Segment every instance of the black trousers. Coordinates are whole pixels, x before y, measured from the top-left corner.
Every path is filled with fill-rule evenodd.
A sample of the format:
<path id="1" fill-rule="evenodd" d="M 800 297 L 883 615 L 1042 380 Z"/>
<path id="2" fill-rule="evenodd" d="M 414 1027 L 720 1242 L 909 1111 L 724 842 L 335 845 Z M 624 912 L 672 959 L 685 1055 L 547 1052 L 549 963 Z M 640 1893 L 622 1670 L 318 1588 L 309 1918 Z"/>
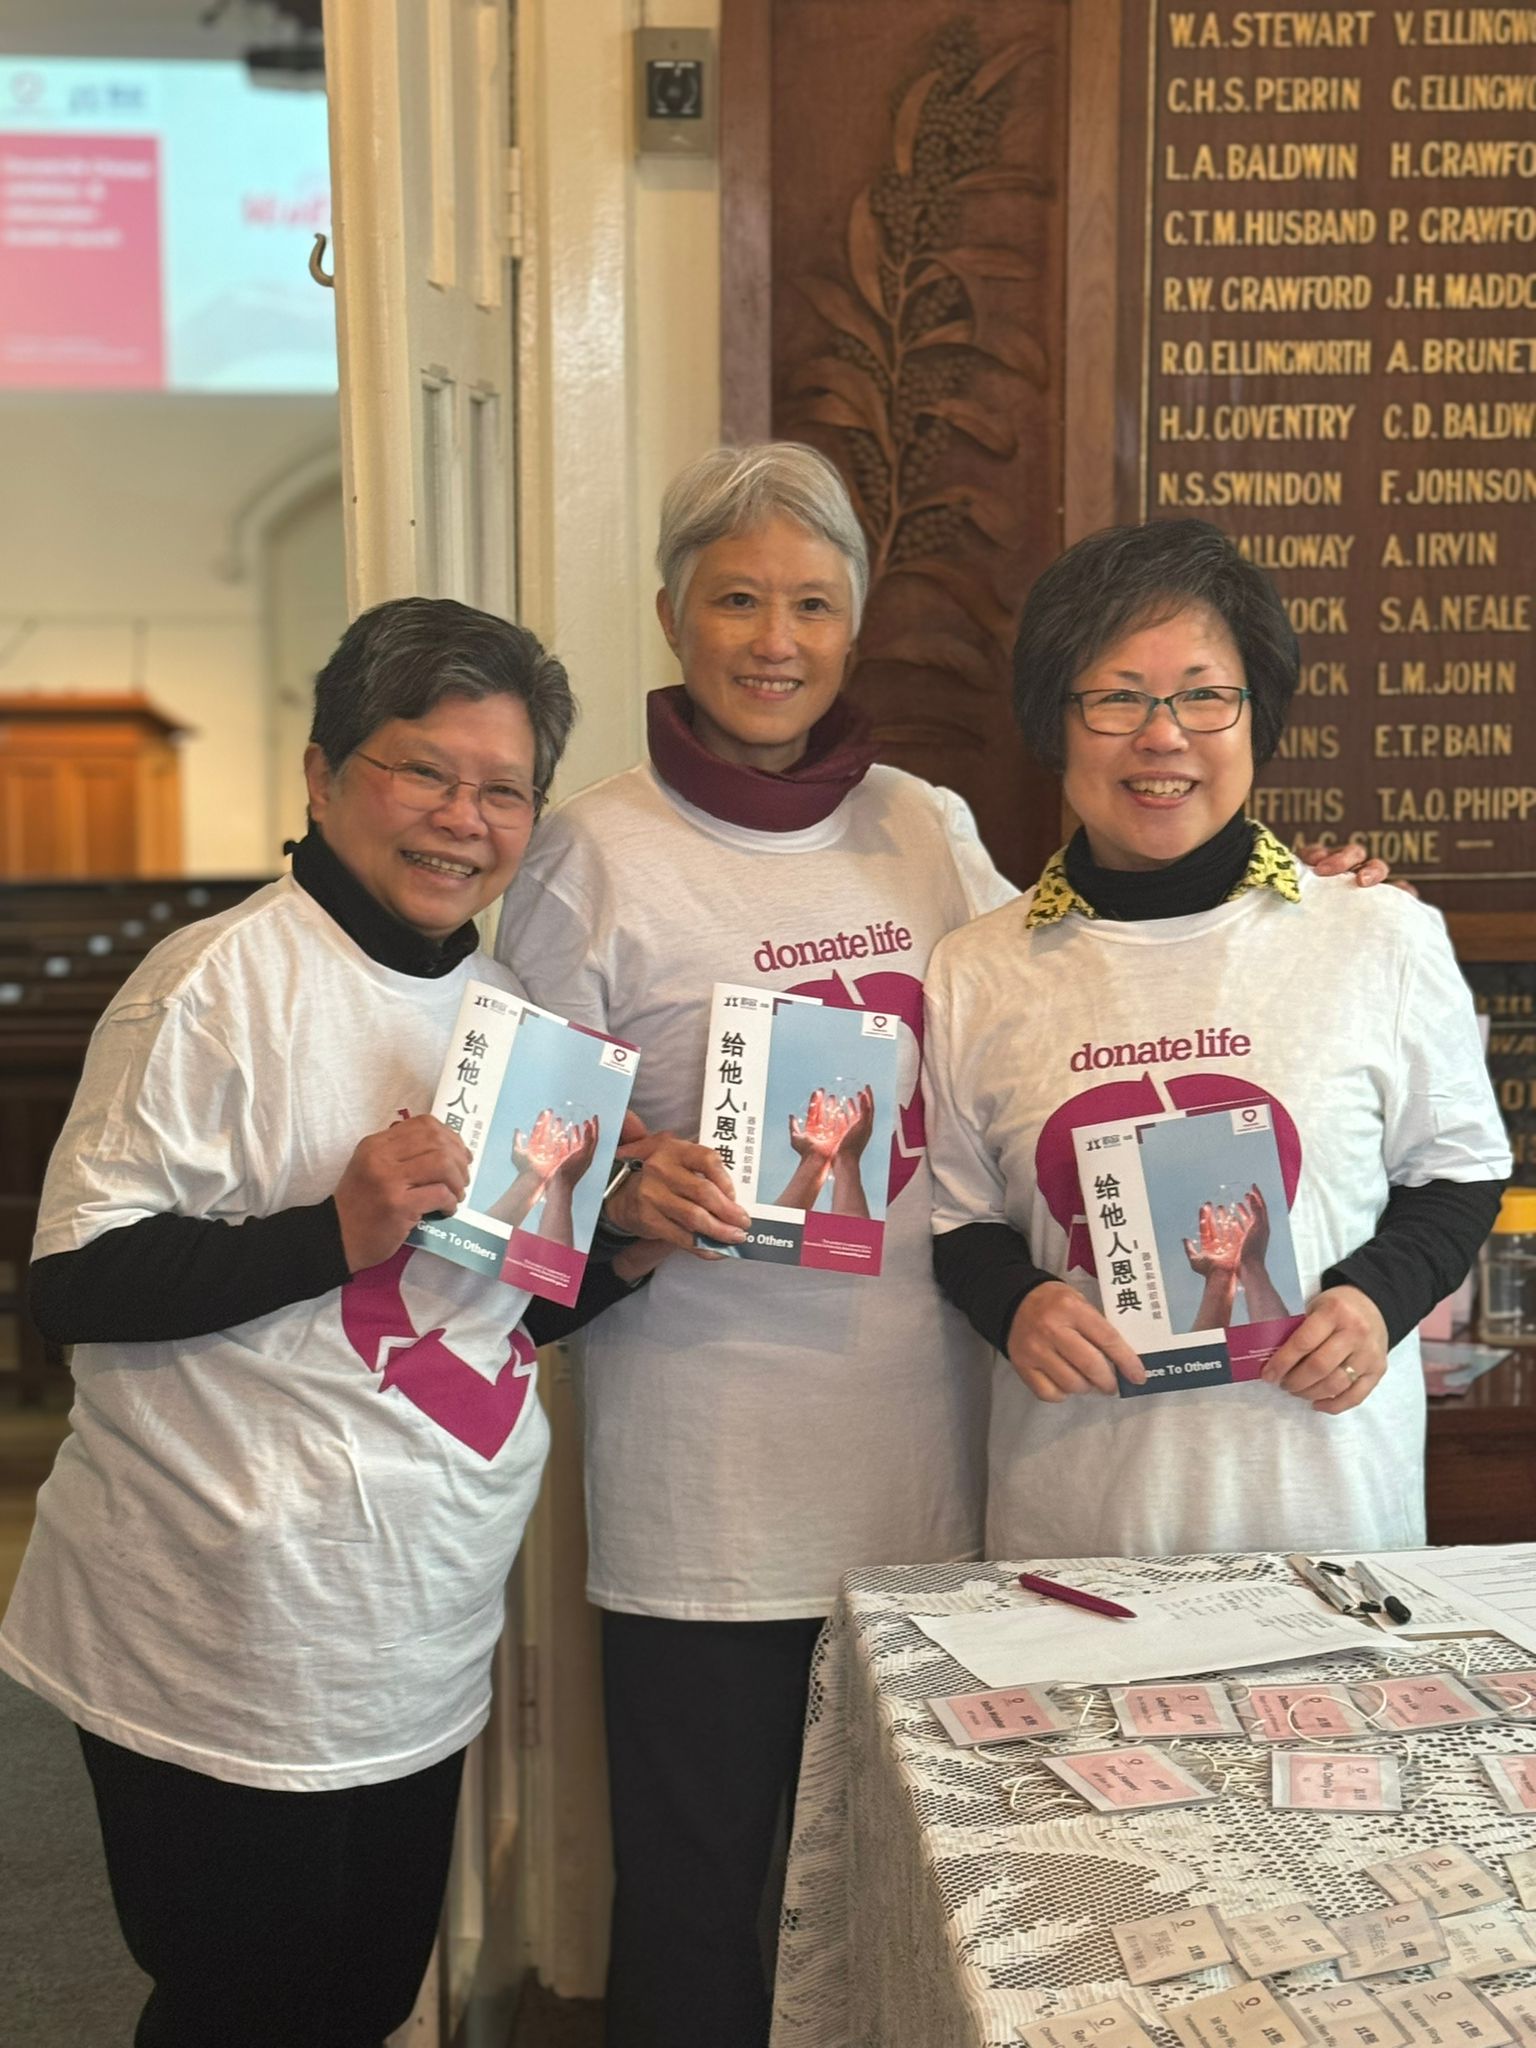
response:
<path id="1" fill-rule="evenodd" d="M 154 1984 L 135 2033 L 135 2048 L 376 2048 L 408 2018 L 429 1961 L 446 1882 L 463 1758 L 462 1752 L 404 1779 L 340 1791 L 284 1792 L 235 1785 L 127 1750 L 82 1730 L 80 1736 L 96 1799 L 114 1903 L 129 1952 Z"/>
<path id="2" fill-rule="evenodd" d="M 792 1803 L 798 1774 L 811 1654 L 821 1625 L 817 1620 L 750 1622 L 679 1621 L 606 1612 L 602 1616 L 605 1706 L 615 1862 L 615 1889 L 606 2015 L 607 2048 L 761 2048 L 768 2038 L 771 2007 L 759 1931 L 780 1814 Z"/>

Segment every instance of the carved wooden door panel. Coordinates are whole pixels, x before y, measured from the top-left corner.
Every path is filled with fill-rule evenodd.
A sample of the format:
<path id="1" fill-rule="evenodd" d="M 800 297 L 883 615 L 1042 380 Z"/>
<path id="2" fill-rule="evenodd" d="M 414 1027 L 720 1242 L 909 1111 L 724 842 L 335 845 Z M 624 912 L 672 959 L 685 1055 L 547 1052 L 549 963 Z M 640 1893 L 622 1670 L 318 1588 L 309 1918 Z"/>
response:
<path id="1" fill-rule="evenodd" d="M 811 442 L 833 459 L 847 480 L 869 539 L 874 581 L 850 693 L 874 720 L 881 758 L 956 789 L 971 803 L 993 857 L 1016 881 L 1028 882 L 1060 838 L 1056 783 L 1026 756 L 1010 713 L 1012 630 L 1025 590 L 1062 544 L 1061 442 L 1068 10 L 1056 0 L 975 0 L 963 10 L 937 0 L 726 0 L 723 12 L 725 257 L 724 376 L 728 435 L 771 432 Z"/>

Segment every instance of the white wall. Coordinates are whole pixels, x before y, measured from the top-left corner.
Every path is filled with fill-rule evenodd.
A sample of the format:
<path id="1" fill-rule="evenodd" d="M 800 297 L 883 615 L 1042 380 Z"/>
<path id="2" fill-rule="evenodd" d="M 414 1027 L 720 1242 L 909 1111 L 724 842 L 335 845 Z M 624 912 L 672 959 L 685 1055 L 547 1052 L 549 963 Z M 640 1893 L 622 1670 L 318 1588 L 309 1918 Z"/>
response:
<path id="1" fill-rule="evenodd" d="M 325 397 L 225 397 L 137 394 L 6 394 L 0 400 L 0 652 L 0 693 L 143 691 L 157 708 L 192 728 L 183 746 L 184 860 L 188 872 L 244 874 L 274 872 L 280 859 L 270 822 L 269 698 L 259 554 L 229 559 L 242 535 L 241 512 L 299 465 L 323 467 L 337 440 L 336 401 Z M 334 573 L 333 565 L 317 557 L 316 574 Z"/>
<path id="2" fill-rule="evenodd" d="M 640 18 L 639 0 L 525 0 L 519 12 L 519 133 L 526 161 L 527 249 L 519 297 L 522 361 L 520 591 L 522 616 L 564 656 L 583 712 L 558 785 L 562 794 L 632 764 L 642 752 L 645 690 L 676 678 L 653 613 L 656 522 L 661 490 L 678 466 L 717 442 L 719 431 L 719 209 L 717 165 L 636 159 L 632 112 L 632 33 Z M 719 0 L 668 0 L 667 25 L 718 28 Z"/>

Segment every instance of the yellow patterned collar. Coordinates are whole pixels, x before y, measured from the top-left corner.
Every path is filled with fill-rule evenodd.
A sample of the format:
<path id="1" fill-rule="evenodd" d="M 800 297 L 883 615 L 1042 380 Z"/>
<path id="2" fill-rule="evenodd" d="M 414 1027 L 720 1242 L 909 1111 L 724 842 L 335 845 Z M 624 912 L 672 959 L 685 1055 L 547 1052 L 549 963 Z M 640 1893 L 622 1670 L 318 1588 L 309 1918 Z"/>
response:
<path id="1" fill-rule="evenodd" d="M 1254 821 L 1255 836 L 1252 853 L 1244 873 L 1225 900 L 1230 901 L 1255 888 L 1270 888 L 1289 902 L 1300 902 L 1300 893 L 1295 856 L 1267 827 Z M 1026 921 L 1026 929 L 1055 924 L 1074 911 L 1093 921 L 1100 914 L 1079 895 L 1067 877 L 1063 847 L 1054 854 L 1041 874 Z"/>

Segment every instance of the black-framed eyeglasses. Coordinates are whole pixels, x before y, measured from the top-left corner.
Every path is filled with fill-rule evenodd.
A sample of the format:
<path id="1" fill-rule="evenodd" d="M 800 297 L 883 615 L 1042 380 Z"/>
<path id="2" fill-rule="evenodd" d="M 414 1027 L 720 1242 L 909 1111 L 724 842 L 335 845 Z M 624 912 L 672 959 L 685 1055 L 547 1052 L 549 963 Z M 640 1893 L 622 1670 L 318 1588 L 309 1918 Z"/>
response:
<path id="1" fill-rule="evenodd" d="M 1132 736 L 1147 728 L 1160 706 L 1167 708 L 1176 725 L 1184 732 L 1204 734 L 1225 730 L 1235 725 L 1251 692 L 1248 688 L 1230 685 L 1207 685 L 1188 688 L 1163 697 L 1144 691 L 1128 689 L 1106 689 L 1068 692 L 1068 697 L 1089 730 L 1105 735 Z"/>
<path id="2" fill-rule="evenodd" d="M 388 763 L 355 748 L 357 756 L 388 775 L 396 798 L 407 807 L 426 813 L 452 802 L 461 787 L 470 790 L 488 824 L 503 827 L 534 823 L 545 805 L 545 790 L 506 777 L 475 783 L 452 775 L 431 763 L 415 760 Z"/>

